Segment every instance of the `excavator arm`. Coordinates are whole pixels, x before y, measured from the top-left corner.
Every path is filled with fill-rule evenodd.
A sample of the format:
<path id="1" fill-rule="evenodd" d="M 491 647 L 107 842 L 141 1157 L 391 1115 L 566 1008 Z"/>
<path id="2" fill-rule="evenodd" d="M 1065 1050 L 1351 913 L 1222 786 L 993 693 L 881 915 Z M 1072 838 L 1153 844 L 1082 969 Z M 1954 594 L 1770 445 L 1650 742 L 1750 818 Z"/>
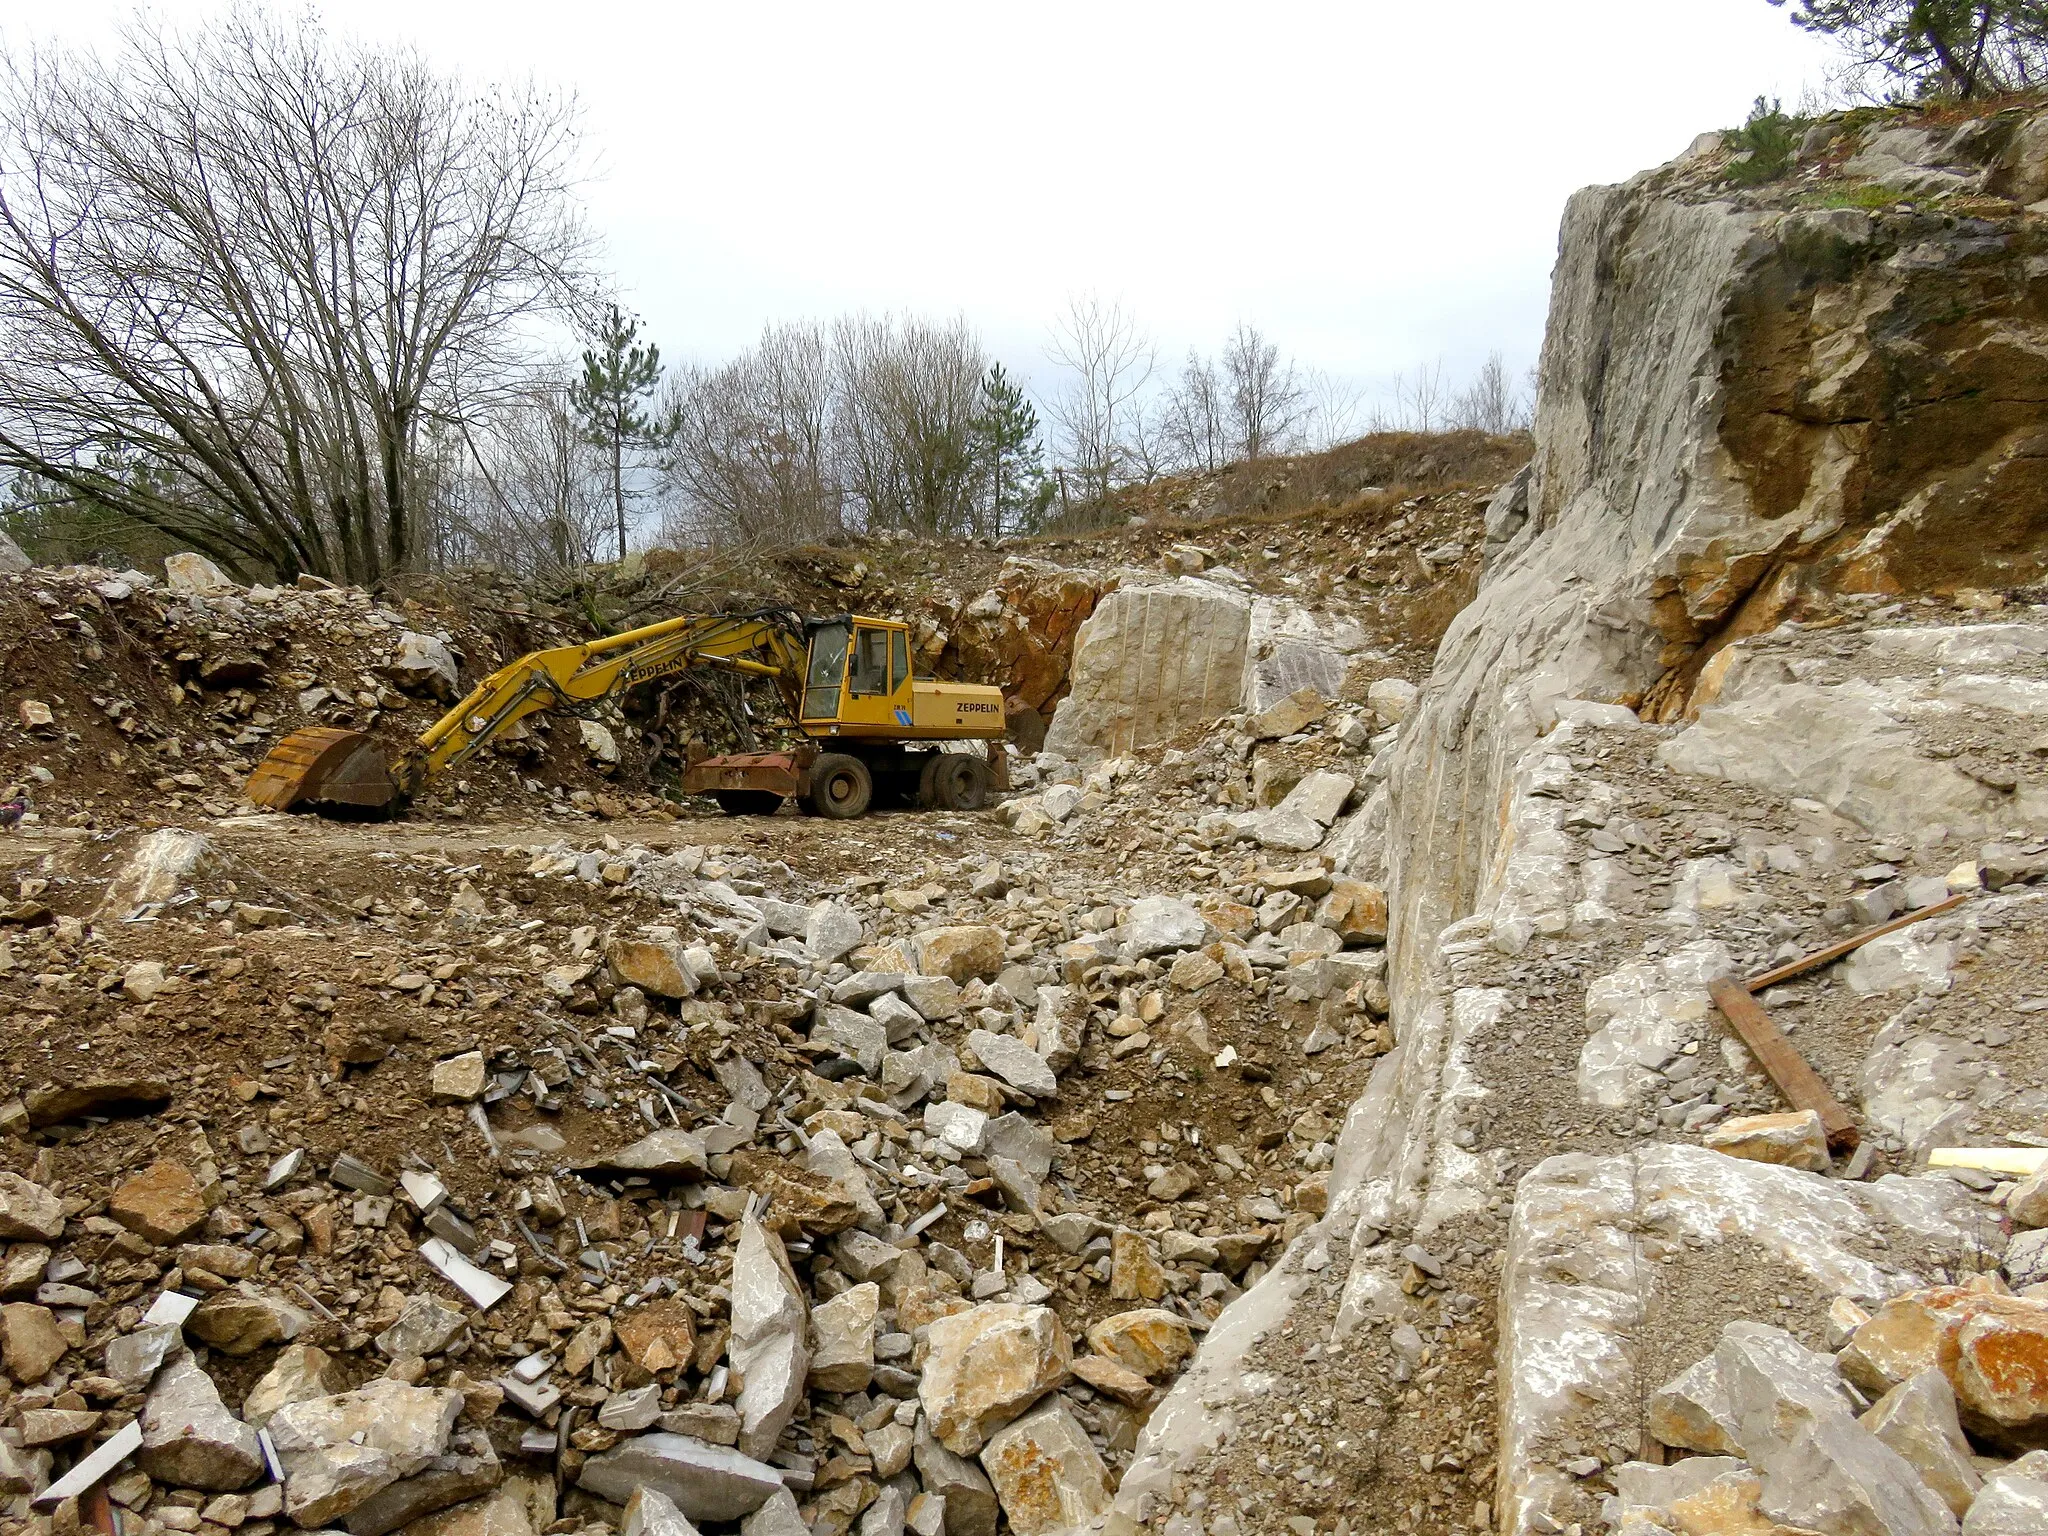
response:
<path id="1" fill-rule="evenodd" d="M 309 798 L 379 810 L 416 793 L 442 771 L 462 761 L 529 714 L 592 702 L 650 680 L 707 665 L 774 680 L 795 719 L 800 703 L 806 656 L 804 621 L 788 610 L 768 609 L 746 614 L 682 616 L 585 644 L 532 652 L 495 671 L 420 736 L 416 744 L 387 769 L 374 743 L 362 733 L 315 727 L 293 733 L 256 769 L 245 790 L 254 803 L 282 810 Z"/>

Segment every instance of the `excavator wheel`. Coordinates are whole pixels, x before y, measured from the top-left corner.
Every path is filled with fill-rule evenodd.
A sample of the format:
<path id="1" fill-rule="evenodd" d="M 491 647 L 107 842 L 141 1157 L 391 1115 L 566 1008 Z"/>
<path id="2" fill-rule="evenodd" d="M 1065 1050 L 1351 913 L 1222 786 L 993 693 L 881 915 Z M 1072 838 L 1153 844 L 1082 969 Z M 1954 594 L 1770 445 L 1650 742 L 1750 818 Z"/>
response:
<path id="1" fill-rule="evenodd" d="M 932 771 L 931 787 L 934 803 L 942 809 L 966 812 L 981 810 L 986 803 L 990 784 L 989 768 L 982 758 L 964 753 L 938 753 L 936 765 Z"/>
<path id="2" fill-rule="evenodd" d="M 936 751 L 926 754 L 918 776 L 915 804 L 919 809 L 932 809 L 938 806 L 934 784 L 936 774 L 947 755 Z"/>
<path id="3" fill-rule="evenodd" d="M 855 819 L 868 812 L 873 796 L 873 777 L 866 765 L 856 758 L 845 754 L 829 753 L 820 756 L 812 766 L 810 777 L 811 790 L 805 809 L 829 819 Z"/>
<path id="4" fill-rule="evenodd" d="M 782 796 L 767 791 L 751 790 L 723 790 L 712 792 L 712 797 L 725 815 L 732 816 L 761 815 L 772 816 L 780 809 Z"/>

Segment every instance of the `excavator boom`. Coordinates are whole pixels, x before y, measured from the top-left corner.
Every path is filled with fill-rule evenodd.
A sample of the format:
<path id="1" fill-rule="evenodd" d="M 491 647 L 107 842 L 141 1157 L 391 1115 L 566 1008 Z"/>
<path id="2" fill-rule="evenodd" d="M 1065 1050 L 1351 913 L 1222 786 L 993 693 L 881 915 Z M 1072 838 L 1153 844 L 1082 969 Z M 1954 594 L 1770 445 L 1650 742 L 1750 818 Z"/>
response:
<path id="1" fill-rule="evenodd" d="M 529 714 L 588 703 L 650 680 L 702 666 L 717 666 L 775 680 L 794 713 L 804 665 L 804 620 L 792 611 L 774 609 L 734 615 L 686 615 L 584 644 L 531 652 L 491 674 L 421 735 L 414 746 L 387 767 L 374 742 L 364 733 L 313 726 L 285 737 L 250 777 L 244 792 L 256 804 L 282 811 L 310 801 L 367 811 L 383 810 L 414 794 L 431 778 L 460 762 Z"/>
<path id="2" fill-rule="evenodd" d="M 711 666 L 774 681 L 792 722 L 815 743 L 833 743 L 839 749 L 704 760 L 685 773 L 685 790 L 713 794 L 727 810 L 771 809 L 792 793 L 831 816 L 865 811 L 876 782 L 912 785 L 921 802 L 968 809 L 984 795 L 1001 763 L 976 758 L 973 768 L 930 748 L 939 742 L 1000 739 L 1005 729 L 1001 690 L 911 677 L 907 624 L 848 616 L 811 620 L 779 607 L 741 614 L 685 615 L 584 644 L 531 652 L 489 675 L 391 764 L 368 734 L 329 727 L 304 728 L 282 740 L 250 777 L 244 791 L 258 805 L 284 811 L 306 803 L 359 812 L 388 811 L 529 715 L 550 709 L 575 709 L 654 679 Z M 814 794 L 814 764 L 825 789 Z"/>

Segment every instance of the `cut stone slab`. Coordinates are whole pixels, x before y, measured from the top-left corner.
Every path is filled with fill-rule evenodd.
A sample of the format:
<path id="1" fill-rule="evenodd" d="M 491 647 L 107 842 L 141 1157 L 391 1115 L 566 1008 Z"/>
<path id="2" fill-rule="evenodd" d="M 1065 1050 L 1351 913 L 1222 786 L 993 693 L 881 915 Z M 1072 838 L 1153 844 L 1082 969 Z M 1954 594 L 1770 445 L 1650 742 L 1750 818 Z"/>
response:
<path id="1" fill-rule="evenodd" d="M 1058 1078 L 1043 1058 L 1027 1044 L 1013 1036 L 999 1035 L 984 1029 L 969 1031 L 967 1047 L 990 1072 L 1011 1086 L 1040 1099 L 1056 1097 L 1059 1090 Z"/>
<path id="2" fill-rule="evenodd" d="M 1248 656 L 1253 601 L 1217 582 L 1188 577 L 1167 584 L 1123 586 L 1103 597 L 1075 634 L 1069 672 L 1070 691 L 1052 716 L 1044 749 L 1075 762 L 1116 755 L 1163 740 L 1189 727 L 1208 724 L 1240 708 Z"/>
<path id="3" fill-rule="evenodd" d="M 963 1456 L 978 1453 L 993 1430 L 1010 1421 L 1067 1378 L 1072 1364 L 1072 1345 L 1056 1314 L 1046 1307 L 990 1302 L 932 1322 L 927 1329 L 927 1356 L 918 1391 L 935 1437 L 950 1451 Z"/>
<path id="4" fill-rule="evenodd" d="M 636 1488 L 649 1487 L 666 1496 L 692 1521 L 735 1521 L 754 1513 L 784 1486 L 778 1470 L 735 1449 L 671 1433 L 655 1432 L 624 1440 L 610 1450 L 589 1457 L 577 1479 L 580 1486 L 612 1503 L 624 1503 Z"/>
<path id="5" fill-rule="evenodd" d="M 61 1200 L 44 1187 L 11 1172 L 0 1172 L 0 1240 L 55 1242 L 61 1237 L 65 1221 Z"/>
<path id="6" fill-rule="evenodd" d="M 158 1245 L 180 1242 L 204 1223 L 208 1210 L 201 1185 L 191 1171 L 175 1161 L 161 1160 L 117 1188 L 109 1201 L 108 1214 L 130 1230 Z"/>
<path id="7" fill-rule="evenodd" d="M 804 1394 L 810 1361 L 807 1340 L 809 1317 L 803 1294 L 791 1273 L 780 1239 L 751 1217 L 744 1222 L 732 1272 L 730 1360 L 743 1382 L 737 1405 L 741 1418 L 739 1451 L 750 1457 L 766 1457 L 772 1450 Z M 692 1518 L 734 1518 L 695 1514 Z"/>
<path id="8" fill-rule="evenodd" d="M 1055 1397 L 992 1435 L 980 1458 L 1013 1530 L 1020 1536 L 1049 1536 L 1081 1526 L 1108 1513 L 1113 1492 L 1107 1470 L 1088 1436 L 1061 1398 Z"/>
<path id="9" fill-rule="evenodd" d="M 1967 1514 L 1983 1482 L 1971 1461 L 1972 1451 L 1959 1422 L 1955 1395 L 1941 1371 L 1929 1369 L 1909 1379 L 1885 1395 L 1861 1417 L 1860 1423 L 1905 1459 L 1959 1518 Z"/>
<path id="10" fill-rule="evenodd" d="M 872 1282 L 855 1285 L 811 1311 L 813 1347 L 808 1381 L 812 1390 L 842 1393 L 864 1392 L 872 1380 L 875 1362 L 875 1332 L 881 1297 L 879 1285 Z"/>
<path id="11" fill-rule="evenodd" d="M 1702 1144 L 1712 1150 L 1743 1159 L 1816 1172 L 1828 1172 L 1832 1166 L 1823 1125 L 1818 1112 L 1804 1111 L 1735 1117 L 1706 1133 Z"/>
<path id="12" fill-rule="evenodd" d="M 136 1461 L 154 1480 L 175 1486 L 222 1492 L 246 1488 L 266 1467 L 255 1429 L 239 1420 L 222 1402 L 210 1375 L 186 1353 L 164 1365 L 148 1394 L 141 1416 L 143 1442 Z"/>

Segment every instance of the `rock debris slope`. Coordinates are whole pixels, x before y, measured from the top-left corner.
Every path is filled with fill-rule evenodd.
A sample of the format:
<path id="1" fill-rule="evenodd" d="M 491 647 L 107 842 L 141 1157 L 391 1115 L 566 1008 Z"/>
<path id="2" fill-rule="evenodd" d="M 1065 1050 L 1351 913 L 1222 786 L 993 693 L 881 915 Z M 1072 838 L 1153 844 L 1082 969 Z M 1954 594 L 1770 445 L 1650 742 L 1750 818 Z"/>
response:
<path id="1" fill-rule="evenodd" d="M 367 828 L 210 812 L 213 778 L 153 827 L 127 794 L 24 825 L 0 916 L 0 1520 L 46 1532 L 476 1536 L 741 1536 L 1579 1532 L 1892 1536 L 2048 1529 L 2048 1176 L 2017 1174 L 2047 1130 L 2047 908 L 2048 616 L 2039 581 L 2037 257 L 2048 130 L 2021 111 L 1959 127 L 1869 113 L 1821 125 L 1779 184 L 1736 192 L 1718 147 L 1572 203 L 1557 274 L 1533 464 L 1491 496 L 1345 485 L 1303 518 L 1155 527 L 1014 558 L 975 596 L 923 592 L 920 651 L 1006 672 L 1051 728 L 990 814 L 722 820 L 593 791 L 550 799 L 480 772 L 471 816 Z M 325 624 L 357 682 L 299 709 L 399 713 L 436 689 L 429 634 L 362 594 L 256 594 L 174 559 L 163 592 L 110 572 L 14 572 L 4 592 L 65 648 L 100 645 L 131 619 L 181 646 L 176 699 L 93 703 L 149 766 L 189 734 L 217 780 L 286 718 L 255 671 L 211 697 L 206 667 L 243 642 L 279 662 Z M 1706 993 L 1876 923 L 1926 916 L 1758 999 L 1861 1128 L 1853 1154 L 1781 1097 Z M 3 745 L 56 802 L 94 769 L 79 704 L 39 678 Z M 803 559 L 852 602 L 884 591 L 882 542 Z M 2016 1147 L 1999 1169 L 1929 1167 L 1955 1145 Z M 1425 678 L 1419 648 L 1471 591 Z"/>
<path id="2" fill-rule="evenodd" d="M 2014 1529 L 2041 1508 L 2031 1463 L 2005 1464 L 2040 1424 L 2034 1210 L 2007 1179 L 1923 1172 L 1931 1147 L 2040 1136 L 2042 1063 L 2032 1037 L 2043 833 L 2038 583 L 2048 512 L 2033 469 L 2041 428 L 2038 299 L 2043 120 L 2012 112 L 1960 132 L 1858 115 L 1815 130 L 1789 180 L 1754 192 L 1728 187 L 1719 146 L 1573 201 L 1565 221 L 1541 372 L 1536 459 L 1492 501 L 1480 595 L 1454 622 L 1386 768 L 1381 860 L 1391 901 L 1388 986 L 1396 1041 L 1345 1118 L 1327 1188 L 1329 1211 L 1211 1331 L 1195 1364 L 1152 1418 L 1117 1499 L 1120 1518 L 1173 1531 L 1942 1531 L 1986 1498 L 1968 1530 Z M 1865 1130 L 1856 1157 L 1832 1161 L 1708 1002 L 1707 979 L 1752 971 L 1959 892 L 1967 903 L 1762 998 Z M 1995 1305 L 1982 1323 L 1927 1322 L 1912 1362 L 1860 1377 L 1828 1358 L 1907 1301 L 1930 1319 L 1951 1295 Z M 1996 1337 L 2010 1423 L 1971 1405 L 1986 1391 L 1953 1342 L 1967 1326 Z"/>

